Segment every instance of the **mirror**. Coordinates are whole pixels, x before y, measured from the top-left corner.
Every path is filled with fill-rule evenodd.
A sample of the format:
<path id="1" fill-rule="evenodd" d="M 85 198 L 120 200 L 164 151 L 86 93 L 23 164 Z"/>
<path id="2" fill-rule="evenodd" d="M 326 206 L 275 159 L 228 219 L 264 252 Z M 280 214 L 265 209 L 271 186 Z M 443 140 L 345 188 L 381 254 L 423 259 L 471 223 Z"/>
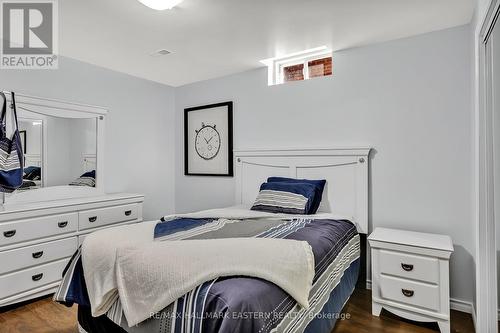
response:
<path id="1" fill-rule="evenodd" d="M 66 118 L 37 114 L 24 108 L 18 111 L 19 128 L 23 144 L 25 165 L 23 183 L 19 191 L 25 191 L 45 187 L 66 185 L 95 187 L 96 170 L 97 128 L 97 118 Z"/>
<path id="2" fill-rule="evenodd" d="M 104 132 L 107 110 L 102 107 L 32 96 L 16 93 L 16 102 L 19 127 L 24 153 L 25 170 L 23 178 L 23 186 L 12 193 L 2 195 L 3 201 L 2 209 L 5 205 L 95 196 L 104 193 Z M 6 129 L 8 137 L 14 130 L 13 112 L 7 112 L 6 121 Z M 9 106 L 11 103 L 11 93 L 4 91 Z"/>
<path id="3" fill-rule="evenodd" d="M 23 118 L 19 117 L 19 127 L 24 155 L 24 161 L 25 165 L 23 179 L 23 184 L 19 190 L 33 189 L 43 187 L 42 174 L 42 156 L 43 146 L 42 142 L 43 120 L 37 119 Z"/>

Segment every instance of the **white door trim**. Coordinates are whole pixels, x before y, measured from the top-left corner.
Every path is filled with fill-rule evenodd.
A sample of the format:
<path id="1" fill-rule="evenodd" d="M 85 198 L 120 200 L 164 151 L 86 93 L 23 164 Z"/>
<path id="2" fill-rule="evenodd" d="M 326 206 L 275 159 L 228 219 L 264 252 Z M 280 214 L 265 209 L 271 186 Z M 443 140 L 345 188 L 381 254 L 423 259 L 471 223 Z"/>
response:
<path id="1" fill-rule="evenodd" d="M 487 46 L 488 39 L 494 26 L 499 13 L 500 5 L 500 0 L 492 0 L 487 14 L 482 23 L 477 47 L 479 52 L 479 64 L 477 100 L 476 151 L 476 189 L 477 193 L 476 206 L 477 231 L 476 244 L 476 332 L 497 333 L 497 305 L 496 248 L 495 230 L 493 172 L 494 163 L 493 158 L 493 132 L 492 121 L 493 117 L 491 101 L 491 51 Z"/>

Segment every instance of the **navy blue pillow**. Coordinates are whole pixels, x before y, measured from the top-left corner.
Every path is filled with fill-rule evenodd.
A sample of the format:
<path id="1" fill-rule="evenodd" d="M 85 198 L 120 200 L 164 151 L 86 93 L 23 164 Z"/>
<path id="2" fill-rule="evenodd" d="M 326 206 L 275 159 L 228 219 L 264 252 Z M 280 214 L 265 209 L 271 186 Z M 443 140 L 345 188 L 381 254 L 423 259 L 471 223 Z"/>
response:
<path id="1" fill-rule="evenodd" d="M 29 166 L 25 168 L 24 167 L 24 172 L 23 179 L 30 180 L 40 180 L 41 178 L 41 168 L 36 166 Z"/>
<path id="2" fill-rule="evenodd" d="M 24 173 L 27 174 L 31 173 L 33 171 L 38 169 L 39 171 L 40 167 L 34 166 L 28 166 L 24 168 Z"/>
<path id="3" fill-rule="evenodd" d="M 261 185 L 259 193 L 254 204 L 251 209 L 254 210 L 276 213 L 299 214 L 308 214 L 313 203 L 316 189 L 314 185 L 305 183 L 277 182 L 273 182 L 271 183 L 264 183 Z"/>
<path id="4" fill-rule="evenodd" d="M 81 175 L 80 178 L 84 177 L 95 178 L 96 178 L 95 175 L 96 174 L 95 170 L 91 170 L 93 171 L 89 171 Z"/>
<path id="5" fill-rule="evenodd" d="M 266 181 L 270 183 L 277 182 L 285 183 L 283 182 L 299 183 L 303 183 L 310 184 L 315 186 L 315 194 L 311 208 L 306 214 L 315 214 L 319 208 L 322 198 L 324 188 L 326 184 L 326 180 L 317 180 L 299 179 L 280 177 L 269 177 Z"/>

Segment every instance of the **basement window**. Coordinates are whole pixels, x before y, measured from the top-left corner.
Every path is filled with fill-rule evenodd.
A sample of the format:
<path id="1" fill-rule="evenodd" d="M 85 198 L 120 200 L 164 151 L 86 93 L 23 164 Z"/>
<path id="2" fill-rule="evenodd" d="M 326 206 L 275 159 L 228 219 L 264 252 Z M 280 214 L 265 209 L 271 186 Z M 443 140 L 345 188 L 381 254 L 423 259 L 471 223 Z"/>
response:
<path id="1" fill-rule="evenodd" d="M 333 71 L 332 56 L 332 52 L 324 47 L 312 49 L 281 57 L 268 59 L 260 61 L 268 66 L 268 84 L 273 85 L 296 81 L 309 80 L 307 79 L 332 75 Z"/>

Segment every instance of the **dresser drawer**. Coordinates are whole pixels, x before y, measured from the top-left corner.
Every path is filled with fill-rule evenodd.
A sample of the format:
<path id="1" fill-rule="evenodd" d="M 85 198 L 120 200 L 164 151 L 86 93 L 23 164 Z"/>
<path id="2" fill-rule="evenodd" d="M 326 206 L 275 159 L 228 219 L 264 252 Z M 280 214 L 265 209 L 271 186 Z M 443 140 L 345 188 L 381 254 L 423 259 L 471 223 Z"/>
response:
<path id="1" fill-rule="evenodd" d="M 68 214 L 64 214 L 47 216 L 4 223 L 0 223 L 0 246 L 2 246 L 35 239 L 53 236 L 70 232 L 76 231 L 77 227 L 78 213 L 70 213 Z"/>
<path id="2" fill-rule="evenodd" d="M 439 286 L 415 281 L 413 281 L 384 275 L 380 275 L 379 279 L 380 294 L 382 298 L 432 310 L 439 311 L 440 305 Z"/>
<path id="3" fill-rule="evenodd" d="M 380 250 L 379 252 L 378 265 L 380 273 L 393 275 L 411 279 L 419 280 L 432 283 L 439 283 L 439 262 L 437 258 L 428 257 L 404 253 L 385 250 Z"/>
<path id="4" fill-rule="evenodd" d="M 63 271 L 70 258 L 61 260 L 17 272 L 1 276 L 0 279 L 0 299 L 14 295 L 32 289 L 56 282 L 61 280 Z"/>
<path id="5" fill-rule="evenodd" d="M 64 258 L 72 257 L 77 247 L 77 237 L 72 237 L 72 238 L 50 242 L 8 251 L 0 252 L 0 275 L 10 272 L 42 264 Z"/>
<path id="6" fill-rule="evenodd" d="M 116 223 L 129 221 L 137 219 L 138 215 L 138 205 L 134 203 L 135 204 L 124 205 L 98 209 L 90 210 L 79 212 L 79 226 L 80 230 L 88 229 Z"/>

